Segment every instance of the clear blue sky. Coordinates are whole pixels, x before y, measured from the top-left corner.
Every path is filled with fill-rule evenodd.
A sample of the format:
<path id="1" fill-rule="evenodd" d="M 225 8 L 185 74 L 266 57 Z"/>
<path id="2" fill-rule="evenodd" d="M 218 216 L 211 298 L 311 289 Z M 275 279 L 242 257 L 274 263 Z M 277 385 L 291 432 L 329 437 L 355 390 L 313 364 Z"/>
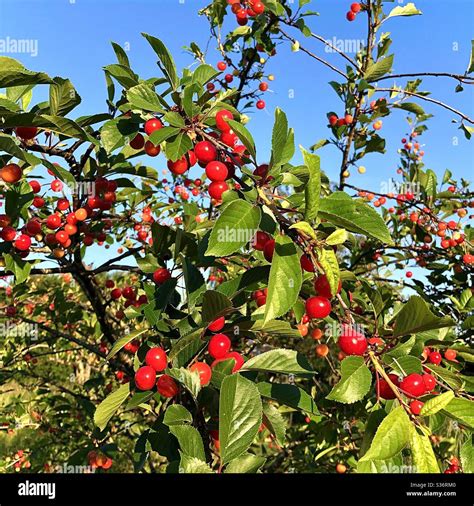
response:
<path id="1" fill-rule="evenodd" d="M 72 117 L 106 110 L 105 101 L 105 84 L 102 67 L 116 61 L 109 41 L 114 41 L 129 48 L 128 54 L 134 70 L 143 78 L 160 74 L 155 65 L 155 54 L 139 33 L 147 32 L 162 39 L 172 51 L 178 67 L 189 65 L 193 59 L 181 49 L 193 40 L 204 49 L 209 40 L 207 19 L 197 16 L 197 11 L 209 2 L 198 0 L 157 0 L 0 0 L 0 38 L 36 39 L 38 43 L 38 56 L 24 54 L 17 56 L 26 67 L 71 79 L 83 100 Z M 336 78 L 331 71 L 311 60 L 303 52 L 293 53 L 281 45 L 269 68 L 276 78 L 266 98 L 267 110 L 254 112 L 248 126 L 254 135 L 261 152 L 261 162 L 267 162 L 274 108 L 278 106 L 284 109 L 296 131 L 296 143 L 307 147 L 327 135 L 326 114 L 329 109 L 340 110 L 340 103 L 327 82 Z M 390 31 L 394 40 L 391 51 L 396 53 L 394 68 L 395 72 L 426 71 L 449 71 L 462 74 L 468 65 L 474 18 L 474 2 L 470 0 L 419 0 L 414 3 L 423 11 L 423 16 L 393 19 L 385 24 L 385 30 Z M 441 175 L 447 167 L 455 174 L 470 179 L 473 172 L 473 146 L 451 122 L 452 113 L 424 103 L 425 111 L 435 114 L 428 133 L 423 136 L 426 165 Z M 384 120 L 383 136 L 387 138 L 387 155 L 369 155 L 362 164 L 368 168 L 365 175 L 354 174 L 350 179 L 352 184 L 380 189 L 380 183 L 395 175 L 398 157 L 396 151 L 406 130 L 404 116 L 401 111 Z M 329 39 L 359 39 L 363 37 L 365 24 L 361 18 L 352 23 L 346 22 L 345 15 L 351 2 L 347 0 L 315 0 L 309 7 L 321 14 L 309 21 L 312 30 Z M 425 89 L 432 91 L 432 96 L 448 103 L 474 117 L 473 89 L 454 94 L 455 83 L 443 78 L 425 80 Z M 326 148 L 320 151 L 323 169 L 335 180 L 340 160 L 338 153 Z M 300 34 L 298 38 L 302 44 L 335 64 L 343 65 L 340 56 L 326 53 L 319 42 L 306 39 Z M 207 59 L 213 65 L 219 58 L 211 43 Z M 164 158 L 146 161 L 159 169 L 165 168 Z M 386 3 L 387 11 L 397 4 Z M 295 97 L 289 97 L 292 89 Z"/>

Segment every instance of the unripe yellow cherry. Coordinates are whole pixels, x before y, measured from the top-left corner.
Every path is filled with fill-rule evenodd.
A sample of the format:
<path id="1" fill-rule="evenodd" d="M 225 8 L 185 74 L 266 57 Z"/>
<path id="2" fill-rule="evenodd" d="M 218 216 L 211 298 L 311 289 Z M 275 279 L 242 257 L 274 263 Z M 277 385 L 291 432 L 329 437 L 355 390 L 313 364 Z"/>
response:
<path id="1" fill-rule="evenodd" d="M 366 168 L 364 166 L 360 166 L 358 169 L 358 171 L 360 174 L 364 174 L 366 172 Z"/>

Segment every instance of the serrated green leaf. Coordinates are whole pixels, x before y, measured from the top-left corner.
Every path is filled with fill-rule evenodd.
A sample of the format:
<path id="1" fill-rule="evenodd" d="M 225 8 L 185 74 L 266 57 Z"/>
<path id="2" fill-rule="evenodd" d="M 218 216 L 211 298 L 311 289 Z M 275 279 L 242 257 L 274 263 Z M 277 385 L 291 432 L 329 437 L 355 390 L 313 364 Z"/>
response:
<path id="1" fill-rule="evenodd" d="M 435 414 L 447 406 L 454 397 L 454 392 L 448 391 L 440 395 L 437 395 L 423 404 L 421 411 L 421 416 L 429 416 Z"/>
<path id="2" fill-rule="evenodd" d="M 372 374 L 364 362 L 364 358 L 357 356 L 349 356 L 344 359 L 341 364 L 341 379 L 333 388 L 326 399 L 348 404 L 353 403 L 363 399 L 370 389 L 372 382 Z"/>
<path id="3" fill-rule="evenodd" d="M 253 357 L 246 361 L 241 370 L 253 370 L 271 372 L 277 372 L 289 374 L 306 374 L 314 372 L 305 357 L 299 354 L 295 350 L 283 349 L 275 349 Z"/>
<path id="4" fill-rule="evenodd" d="M 101 402 L 96 409 L 94 416 L 94 423 L 101 431 L 104 430 L 109 421 L 130 394 L 130 384 L 128 383 L 119 387 L 119 389 L 112 393 Z"/>

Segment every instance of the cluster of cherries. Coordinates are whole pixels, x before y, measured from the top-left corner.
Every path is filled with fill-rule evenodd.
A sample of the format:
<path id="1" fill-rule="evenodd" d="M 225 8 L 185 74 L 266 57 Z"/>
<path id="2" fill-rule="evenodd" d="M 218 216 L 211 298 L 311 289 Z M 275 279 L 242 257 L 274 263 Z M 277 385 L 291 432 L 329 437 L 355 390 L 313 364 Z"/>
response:
<path id="1" fill-rule="evenodd" d="M 31 468 L 31 463 L 28 459 L 26 454 L 25 454 L 24 450 L 20 449 L 14 454 L 13 458 L 14 460 L 13 467 L 17 472 L 21 470 L 22 468 L 27 469 Z"/>
<path id="2" fill-rule="evenodd" d="M 263 2 L 259 0 L 227 0 L 227 2 L 231 7 L 231 11 L 235 14 L 237 23 L 241 26 L 247 25 L 249 18 L 253 18 L 263 14 L 265 10 L 265 6 Z"/>
<path id="3" fill-rule="evenodd" d="M 357 14 L 361 11 L 362 7 L 360 3 L 352 3 L 349 10 L 346 15 L 346 19 L 351 22 L 355 20 Z"/>
<path id="4" fill-rule="evenodd" d="M 101 468 L 106 470 L 111 468 L 113 461 L 111 458 L 102 453 L 93 450 L 87 453 L 87 459 L 89 466 L 93 469 Z"/>
<path id="5" fill-rule="evenodd" d="M 228 336 L 220 332 L 223 328 L 225 324 L 225 317 L 219 317 L 208 325 L 207 329 L 216 334 L 211 337 L 208 344 L 208 353 L 214 360 L 210 366 L 205 362 L 197 361 L 188 368 L 192 372 L 197 372 L 199 376 L 201 386 L 205 386 L 209 384 L 212 376 L 212 369 L 220 362 L 231 359 L 234 361 L 232 372 L 237 372 L 244 365 L 244 358 L 237 352 L 231 350 L 231 341 Z M 145 357 L 145 364 L 138 369 L 135 374 L 135 384 L 138 389 L 144 391 L 151 390 L 156 386 L 158 393 L 164 397 L 171 398 L 177 395 L 179 391 L 179 386 L 172 377 L 166 374 L 161 374 L 157 379 L 157 373 L 163 372 L 168 366 L 168 357 L 165 350 L 160 347 L 153 347 L 147 353 Z"/>

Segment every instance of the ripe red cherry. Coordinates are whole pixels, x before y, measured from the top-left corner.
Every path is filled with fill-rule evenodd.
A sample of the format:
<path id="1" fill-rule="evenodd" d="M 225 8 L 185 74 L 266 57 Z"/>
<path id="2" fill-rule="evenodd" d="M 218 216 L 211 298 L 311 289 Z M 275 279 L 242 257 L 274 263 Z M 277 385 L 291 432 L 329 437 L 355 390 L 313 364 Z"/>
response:
<path id="1" fill-rule="evenodd" d="M 209 195 L 214 199 L 219 200 L 221 200 L 223 192 L 224 193 L 227 189 L 228 191 L 228 186 L 226 182 L 222 181 L 221 182 L 215 181 L 210 184 L 208 188 Z"/>
<path id="2" fill-rule="evenodd" d="M 325 318 L 330 314 L 331 310 L 331 303 L 327 298 L 319 296 L 315 296 L 308 298 L 305 305 L 306 311 L 305 311 L 309 318 L 313 319 L 316 318 Z"/>
<path id="3" fill-rule="evenodd" d="M 382 378 L 378 378 L 376 385 L 376 389 L 379 393 L 380 397 L 387 400 L 394 399 L 396 396 L 386 380 Z M 388 375 L 393 384 L 398 387 L 399 385 L 399 379 L 397 375 L 392 373 Z"/>
<path id="4" fill-rule="evenodd" d="M 136 298 L 136 294 L 134 289 L 132 287 L 128 286 L 127 286 L 123 288 L 122 292 L 122 296 L 126 299 L 130 300 L 134 300 Z"/>
<path id="5" fill-rule="evenodd" d="M 58 192 L 62 190 L 63 186 L 63 184 L 60 180 L 56 179 L 51 182 L 51 188 L 54 192 Z"/>
<path id="6" fill-rule="evenodd" d="M 356 14 L 360 12 L 361 8 L 361 7 L 360 3 L 352 3 L 350 7 L 351 11 Z"/>
<path id="7" fill-rule="evenodd" d="M 16 236 L 16 231 L 13 227 L 7 226 L 2 229 L 1 234 L 0 233 L 1 237 L 4 241 L 10 242 L 14 240 Z"/>
<path id="8" fill-rule="evenodd" d="M 303 270 L 307 272 L 314 272 L 315 268 L 309 256 L 305 254 L 303 254 L 300 258 L 300 264 Z"/>
<path id="9" fill-rule="evenodd" d="M 447 349 L 444 354 L 445 359 L 450 361 L 454 361 L 456 359 L 457 353 L 455 350 L 451 349 Z"/>
<path id="10" fill-rule="evenodd" d="M 147 140 L 145 144 L 145 152 L 148 156 L 155 157 L 159 154 L 161 150 L 160 145 L 154 145 L 151 141 Z"/>
<path id="11" fill-rule="evenodd" d="M 422 379 L 423 377 L 423 382 L 425 386 L 427 392 L 433 391 L 437 384 L 437 381 L 433 375 L 429 374 L 423 374 Z"/>
<path id="12" fill-rule="evenodd" d="M 269 86 L 267 82 L 261 82 L 259 85 L 259 90 L 263 92 L 267 91 Z"/>
<path id="13" fill-rule="evenodd" d="M 3 167 L 0 171 L 0 177 L 4 182 L 11 183 L 16 183 L 21 179 L 22 175 L 22 169 L 17 164 L 13 163 L 12 164 L 8 164 Z"/>
<path id="14" fill-rule="evenodd" d="M 321 275 L 315 280 L 314 285 L 315 290 L 318 295 L 328 298 L 331 298 L 332 296 L 328 280 L 326 275 Z M 342 286 L 342 282 L 343 281 L 339 280 L 339 284 L 338 286 L 337 293 L 340 293 Z"/>
<path id="15" fill-rule="evenodd" d="M 210 339 L 208 347 L 209 354 L 215 359 L 223 358 L 229 351 L 231 347 L 231 342 L 229 338 L 224 334 L 216 334 Z"/>
<path id="16" fill-rule="evenodd" d="M 151 367 L 147 365 L 148 366 L 143 366 L 138 369 L 135 375 L 135 383 L 138 389 L 144 391 L 152 389 L 155 383 L 156 379 L 156 374 L 155 370 Z"/>
<path id="17" fill-rule="evenodd" d="M 154 131 L 161 129 L 163 126 L 162 122 L 159 119 L 155 118 L 147 121 L 146 122 L 144 128 L 145 132 L 147 135 L 151 135 Z"/>
<path id="18" fill-rule="evenodd" d="M 145 362 L 148 366 L 152 367 L 155 372 L 160 372 L 166 369 L 168 361 L 167 355 L 164 349 L 160 347 L 152 347 L 147 353 L 145 357 Z"/>
<path id="19" fill-rule="evenodd" d="M 196 372 L 199 374 L 201 386 L 206 386 L 210 381 L 212 375 L 212 371 L 208 364 L 204 362 L 195 362 L 190 368 L 191 372 Z"/>
<path id="20" fill-rule="evenodd" d="M 233 359 L 235 363 L 234 364 L 232 371 L 232 373 L 234 373 L 241 369 L 245 362 L 244 358 L 237 352 L 233 351 L 226 354 L 223 358 L 219 359 L 217 359 L 212 363 L 212 367 L 214 367 L 220 362 L 225 361 L 223 360 Z"/>
<path id="21" fill-rule="evenodd" d="M 355 20 L 356 16 L 356 14 L 354 12 L 350 11 L 348 12 L 347 12 L 346 16 L 347 20 L 351 22 Z"/>
<path id="22" fill-rule="evenodd" d="M 158 378 L 156 385 L 158 393 L 162 396 L 167 398 L 171 398 L 175 396 L 179 392 L 179 388 L 177 384 L 171 376 L 164 374 Z"/>
<path id="23" fill-rule="evenodd" d="M 264 100 L 259 100 L 258 102 L 257 100 L 256 107 L 257 109 L 261 110 L 265 108 L 265 104 L 266 105 Z"/>
<path id="24" fill-rule="evenodd" d="M 166 281 L 171 278 L 171 273 L 165 268 L 158 268 L 153 274 L 153 278 L 154 282 L 158 284 L 162 284 Z"/>
<path id="25" fill-rule="evenodd" d="M 194 153 L 196 157 L 199 162 L 208 163 L 216 159 L 217 157 L 217 151 L 215 147 L 211 142 L 207 141 L 201 141 L 196 144 L 194 149 Z"/>
<path id="26" fill-rule="evenodd" d="M 116 288 L 111 291 L 111 298 L 115 300 L 119 299 L 122 295 L 122 291 L 120 288 Z"/>
<path id="27" fill-rule="evenodd" d="M 34 193 L 38 193 L 41 189 L 41 185 L 38 181 L 34 180 L 33 180 L 29 182 L 29 184 L 33 192 Z"/>
<path id="28" fill-rule="evenodd" d="M 442 359 L 442 357 L 440 353 L 436 351 L 432 352 L 431 352 L 428 357 L 429 362 L 433 364 L 438 365 L 441 363 Z"/>
<path id="29" fill-rule="evenodd" d="M 365 336 L 359 332 L 355 331 L 351 326 L 347 326 L 343 331 L 340 337 L 339 336 L 338 344 L 341 350 L 348 355 L 363 355 L 367 349 L 368 345 L 367 340 Z"/>
<path id="30" fill-rule="evenodd" d="M 138 133 L 130 142 L 130 145 L 133 149 L 138 150 L 143 148 L 145 144 L 145 140 L 142 134 Z"/>
<path id="31" fill-rule="evenodd" d="M 269 239 L 265 244 L 263 250 L 264 255 L 265 259 L 269 262 L 271 262 L 273 257 L 275 246 L 275 240 L 273 239 Z"/>
<path id="32" fill-rule="evenodd" d="M 332 127 L 336 125 L 338 121 L 338 117 L 335 115 L 330 115 L 328 119 L 330 126 L 332 126 Z"/>
<path id="33" fill-rule="evenodd" d="M 53 230 L 57 228 L 61 225 L 61 218 L 58 214 L 55 214 L 48 216 L 46 220 L 46 224 L 49 229 Z"/>
<path id="34" fill-rule="evenodd" d="M 224 327 L 225 323 L 225 317 L 223 316 L 218 318 L 209 324 L 207 328 L 212 332 L 219 332 Z"/>
<path id="35" fill-rule="evenodd" d="M 30 140 L 34 138 L 37 135 L 38 131 L 37 127 L 33 127 L 23 126 L 21 127 L 17 127 L 15 130 L 16 135 L 22 139 L 25 140 Z"/>
<path id="36" fill-rule="evenodd" d="M 215 117 L 216 121 L 216 125 L 218 129 L 222 132 L 226 132 L 230 130 L 231 128 L 229 124 L 226 122 L 229 120 L 233 120 L 233 115 L 230 111 L 223 109 L 217 112 Z"/>
<path id="37" fill-rule="evenodd" d="M 426 388 L 423 379 L 421 375 L 416 373 L 412 373 L 407 376 L 401 381 L 400 385 L 400 389 L 409 397 L 420 397 L 426 393 Z"/>
<path id="38" fill-rule="evenodd" d="M 424 404 L 424 403 L 418 400 L 415 400 L 410 403 L 410 411 L 415 415 L 419 415 Z"/>
<path id="39" fill-rule="evenodd" d="M 35 235 L 40 233 L 41 231 L 41 224 L 39 220 L 40 219 L 34 218 L 27 222 L 26 227 L 27 232 L 31 235 Z"/>
<path id="40" fill-rule="evenodd" d="M 268 234 L 262 231 L 257 231 L 252 244 L 255 250 L 262 251 L 263 251 L 265 245 L 271 238 Z"/>
<path id="41" fill-rule="evenodd" d="M 226 70 L 227 66 L 227 64 L 223 61 L 219 61 L 217 64 L 217 66 L 218 70 L 222 71 Z"/>
<path id="42" fill-rule="evenodd" d="M 185 155 L 183 155 L 179 160 L 175 161 L 168 160 L 167 165 L 167 166 L 170 171 L 171 172 L 176 175 L 180 175 L 184 173 L 188 170 L 188 163 L 187 159 Z"/>
<path id="43" fill-rule="evenodd" d="M 14 245 L 14 247 L 19 250 L 22 251 L 27 251 L 31 245 L 31 239 L 28 235 L 24 234 L 22 234 L 15 240 Z"/>
<path id="44" fill-rule="evenodd" d="M 217 161 L 210 161 L 206 166 L 205 172 L 208 178 L 212 181 L 216 181 L 221 182 L 226 180 L 228 176 L 228 171 L 227 167 L 224 163 Z"/>
<path id="45" fill-rule="evenodd" d="M 255 15 L 259 15 L 263 13 L 265 10 L 265 6 L 261 1 L 257 0 L 251 3 L 251 8 Z"/>

